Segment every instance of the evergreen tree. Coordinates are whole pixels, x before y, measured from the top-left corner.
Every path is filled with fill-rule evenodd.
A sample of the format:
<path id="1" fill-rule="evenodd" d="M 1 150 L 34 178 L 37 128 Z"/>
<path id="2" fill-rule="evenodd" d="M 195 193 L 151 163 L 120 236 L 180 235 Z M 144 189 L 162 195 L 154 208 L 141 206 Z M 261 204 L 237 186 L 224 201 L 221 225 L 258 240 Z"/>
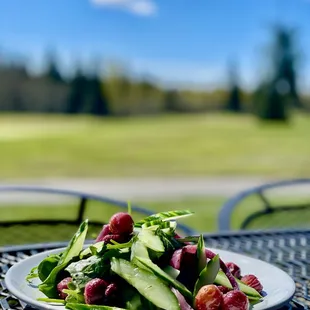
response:
<path id="1" fill-rule="evenodd" d="M 81 113 L 84 107 L 85 103 L 85 97 L 87 90 L 87 79 L 85 75 L 79 70 L 78 71 L 73 79 L 70 84 L 70 89 L 68 99 L 67 109 L 67 113 Z"/>
<path id="2" fill-rule="evenodd" d="M 298 93 L 296 85 L 297 73 L 296 65 L 297 59 L 296 47 L 294 41 L 294 34 L 291 30 L 284 27 L 277 27 L 275 33 L 274 42 L 272 50 L 271 65 L 271 76 L 264 82 L 262 82 L 256 92 L 254 103 L 255 103 L 255 110 L 259 118 L 266 120 L 275 120 L 286 121 L 289 116 L 289 108 L 293 106 L 298 107 L 302 106 Z"/>
<path id="3" fill-rule="evenodd" d="M 108 106 L 108 102 L 100 79 L 98 76 L 94 76 L 88 80 L 88 85 L 87 98 L 89 113 L 96 115 L 108 115 L 109 113 Z"/>
<path id="4" fill-rule="evenodd" d="M 180 98 L 177 90 L 169 90 L 167 91 L 166 92 L 164 102 L 165 110 L 169 112 L 173 112 L 180 111 Z"/>
<path id="5" fill-rule="evenodd" d="M 226 105 L 226 109 L 232 112 L 239 112 L 242 110 L 241 95 L 240 89 L 238 85 L 238 81 L 236 65 L 232 64 L 230 68 L 229 77 L 230 75 L 230 82 L 228 99 Z"/>

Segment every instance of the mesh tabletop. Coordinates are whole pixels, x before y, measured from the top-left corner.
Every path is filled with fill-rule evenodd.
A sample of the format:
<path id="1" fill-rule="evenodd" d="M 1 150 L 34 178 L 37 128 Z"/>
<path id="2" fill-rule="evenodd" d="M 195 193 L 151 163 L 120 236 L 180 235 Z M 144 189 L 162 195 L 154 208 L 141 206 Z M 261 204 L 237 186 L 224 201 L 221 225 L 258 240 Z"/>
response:
<path id="1" fill-rule="evenodd" d="M 291 231 L 250 232 L 219 234 L 214 235 L 206 234 L 205 239 L 206 245 L 210 247 L 232 251 L 245 254 L 271 263 L 279 267 L 292 276 L 296 283 L 296 293 L 292 303 L 283 309 L 310 309 L 310 296 L 309 292 L 310 286 L 310 264 L 308 264 L 310 257 L 310 230 L 295 230 Z M 14 263 L 40 252 L 51 249 L 65 246 L 65 243 L 55 243 L 51 244 L 46 244 L 32 245 L 20 247 L 0 248 L 0 306 L 3 310 L 14 309 L 23 309 L 28 306 L 18 300 L 7 291 L 3 280 L 6 272 Z"/>

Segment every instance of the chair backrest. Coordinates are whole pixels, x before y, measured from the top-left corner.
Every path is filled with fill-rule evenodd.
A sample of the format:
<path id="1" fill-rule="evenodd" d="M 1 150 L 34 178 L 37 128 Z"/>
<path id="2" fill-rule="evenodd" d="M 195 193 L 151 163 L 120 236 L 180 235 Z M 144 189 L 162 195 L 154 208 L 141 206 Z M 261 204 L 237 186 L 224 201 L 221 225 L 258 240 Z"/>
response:
<path id="1" fill-rule="evenodd" d="M 128 203 L 123 201 L 112 199 L 98 195 L 74 191 L 28 186 L 0 186 L 0 246 L 8 245 L 43 242 L 62 241 L 69 240 L 79 225 L 84 219 L 88 218 L 90 222 L 88 238 L 91 239 L 99 232 L 103 224 L 107 223 L 110 217 L 115 213 L 121 211 L 127 211 Z M 132 205 L 132 214 L 135 220 L 141 219 L 156 212 L 136 205 Z M 186 234 L 193 234 L 193 230 L 187 226 L 181 224 L 177 227 Z"/>
<path id="2" fill-rule="evenodd" d="M 218 222 L 219 231 L 239 230 L 252 229 L 250 230 L 296 228 L 309 227 L 310 223 L 310 179 L 294 179 L 292 180 L 287 180 L 265 184 L 242 192 L 230 199 L 225 203 L 220 211 Z"/>

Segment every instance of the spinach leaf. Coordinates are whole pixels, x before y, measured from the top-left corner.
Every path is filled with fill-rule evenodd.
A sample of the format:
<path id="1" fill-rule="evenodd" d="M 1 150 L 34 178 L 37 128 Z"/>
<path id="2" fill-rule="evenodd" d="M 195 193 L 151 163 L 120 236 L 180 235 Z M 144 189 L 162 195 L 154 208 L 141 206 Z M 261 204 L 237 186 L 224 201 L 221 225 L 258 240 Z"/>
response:
<path id="1" fill-rule="evenodd" d="M 88 281 L 94 278 L 99 277 L 103 277 L 105 273 L 109 272 L 110 268 L 110 263 L 106 260 L 97 256 L 91 256 L 89 258 L 75 262 L 71 263 L 66 269 L 70 274 L 72 278 L 74 283 L 79 289 L 83 289 Z"/>
<path id="2" fill-rule="evenodd" d="M 46 280 L 52 271 L 58 264 L 60 260 L 60 255 L 53 254 L 47 257 L 43 260 L 41 262 L 38 266 L 38 275 L 40 279 L 42 282 Z"/>
<path id="3" fill-rule="evenodd" d="M 79 255 L 83 247 L 87 232 L 88 228 L 88 220 L 85 220 L 80 226 L 78 230 L 73 237 L 70 242 L 68 246 L 61 255 L 57 265 L 53 268 L 48 276 L 39 286 L 39 290 L 44 293 L 47 297 L 52 298 L 57 298 L 57 277 L 60 272 L 67 267 L 67 266 L 73 258 Z"/>
<path id="4" fill-rule="evenodd" d="M 38 276 L 38 268 L 37 266 L 33 268 L 32 268 L 28 275 L 27 274 L 26 281 L 30 282 L 31 279 L 39 277 Z"/>
<path id="5" fill-rule="evenodd" d="M 63 293 L 67 294 L 68 296 L 66 298 L 66 303 L 85 303 L 84 296 L 83 292 L 77 288 L 78 289 L 63 289 Z"/>

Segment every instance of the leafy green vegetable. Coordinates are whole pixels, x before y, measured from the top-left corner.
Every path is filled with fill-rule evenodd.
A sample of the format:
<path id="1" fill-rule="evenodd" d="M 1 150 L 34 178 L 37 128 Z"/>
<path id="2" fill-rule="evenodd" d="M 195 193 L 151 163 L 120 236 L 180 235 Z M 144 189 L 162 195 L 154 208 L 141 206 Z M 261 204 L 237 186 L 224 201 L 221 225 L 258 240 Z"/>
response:
<path id="1" fill-rule="evenodd" d="M 242 282 L 240 280 L 236 279 L 238 283 L 240 290 L 246 294 L 247 296 L 253 300 L 260 300 L 262 297 L 255 289 L 248 286 Z M 220 270 L 217 275 L 214 281 L 215 284 L 222 285 L 230 289 L 232 289 L 232 287 L 227 277 L 223 271 L 221 270 Z"/>
<path id="2" fill-rule="evenodd" d="M 61 299 L 58 299 L 54 298 L 56 299 L 48 298 L 39 298 L 36 300 L 50 303 L 54 303 L 65 304 L 65 301 Z"/>
<path id="3" fill-rule="evenodd" d="M 62 254 L 60 259 L 57 265 L 53 268 L 48 276 L 39 286 L 39 290 L 44 293 L 47 297 L 52 298 L 57 298 L 57 277 L 60 272 L 67 267 L 67 266 L 73 258 L 79 256 L 80 253 L 83 247 L 87 232 L 88 228 L 88 220 L 85 220 L 80 226 L 78 230 L 73 237 L 70 242 L 68 246 Z"/>
<path id="4" fill-rule="evenodd" d="M 132 263 L 125 260 L 121 259 L 112 258 L 111 263 L 111 267 L 112 271 L 118 275 L 134 287 L 135 287 L 138 292 L 156 306 L 162 309 L 167 310 L 180 310 L 178 302 L 175 296 L 169 288 L 160 278 L 153 274 L 153 273 L 138 267 Z"/>
<path id="5" fill-rule="evenodd" d="M 191 300 L 193 297 L 191 292 L 181 283 L 163 271 L 160 267 L 155 264 L 149 259 L 138 257 L 134 258 L 136 259 L 146 267 L 150 269 L 155 275 L 159 277 L 168 284 L 175 288 L 183 295 Z"/>
<path id="6" fill-rule="evenodd" d="M 26 277 L 26 281 L 30 282 L 31 279 L 39 277 L 38 276 L 38 267 L 36 266 L 33 268 L 32 268 L 28 275 Z"/>
<path id="7" fill-rule="evenodd" d="M 202 287 L 209 284 L 213 284 L 216 277 L 220 269 L 220 264 L 219 255 L 217 255 L 212 259 L 211 259 L 205 267 L 200 273 L 197 281 L 196 282 L 194 289 L 194 296 L 196 296 L 201 287 Z"/>
<path id="8" fill-rule="evenodd" d="M 134 236 L 129 242 L 125 243 L 117 243 L 116 241 L 112 240 L 110 241 L 114 244 L 107 244 L 107 249 L 115 249 L 130 248 L 132 245 L 135 239 Z"/>
<path id="9" fill-rule="evenodd" d="M 141 241 L 137 240 L 138 241 L 134 242 L 131 248 L 131 256 L 130 260 L 131 260 L 135 257 L 149 258 L 149 255 L 146 247 Z"/>
<path id="10" fill-rule="evenodd" d="M 145 310 L 141 301 L 141 295 L 139 293 L 135 293 L 132 297 L 127 300 L 126 305 L 126 309 L 131 310 Z"/>
<path id="11" fill-rule="evenodd" d="M 75 310 L 126 310 L 179 310 L 184 307 L 191 308 L 188 303 L 193 303 L 194 297 L 202 286 L 212 284 L 222 285 L 231 288 L 231 284 L 227 277 L 220 269 L 220 259 L 217 255 L 207 262 L 203 235 L 181 238 L 176 237 L 177 223 L 172 220 L 194 214 L 186 209 L 154 214 L 136 223 L 130 240 L 125 243 L 119 243 L 112 239 L 107 243 L 102 241 L 92 244 L 83 251 L 83 246 L 88 228 L 88 220 L 83 222 L 63 252 L 59 254 L 53 254 L 43 259 L 39 265 L 31 270 L 27 277 L 28 281 L 38 276 L 42 282 L 38 288 L 48 297 L 38 299 L 50 303 L 65 304 L 68 309 Z M 86 284 L 91 280 L 99 277 L 112 284 L 108 289 L 110 291 L 101 290 L 104 303 L 110 305 L 89 305 L 85 303 L 84 293 Z M 240 288 L 248 297 L 251 302 L 259 301 L 262 297 L 256 290 L 237 280 Z M 70 274 L 72 280 L 63 291 L 67 296 L 65 301 L 58 299 L 57 285 L 63 278 Z M 188 268 L 175 269 L 169 265 L 173 252 L 173 262 L 179 262 L 183 254 L 187 254 Z M 181 249 L 188 242 L 197 243 L 197 248 L 190 248 L 175 252 L 176 249 Z M 131 214 L 131 205 L 128 201 L 128 213 Z M 91 287 L 85 294 L 91 294 Z"/>
<path id="12" fill-rule="evenodd" d="M 78 230 L 73 237 L 70 242 L 68 246 L 63 253 L 59 262 L 59 265 L 64 263 L 68 263 L 73 257 L 78 256 L 83 248 L 84 243 L 88 229 L 88 220 L 85 220 L 80 226 Z"/>
<path id="13" fill-rule="evenodd" d="M 172 278 L 177 279 L 178 275 L 179 277 L 180 271 L 176 269 L 169 265 L 168 265 L 164 267 L 163 270 L 165 272 L 172 277 Z"/>
<path id="14" fill-rule="evenodd" d="M 38 275 L 40 279 L 42 282 L 46 280 L 52 271 L 58 264 L 61 258 L 62 257 L 58 254 L 52 254 L 47 257 L 39 264 L 38 269 Z"/>
<path id="15" fill-rule="evenodd" d="M 77 303 L 67 303 L 66 306 L 66 308 L 73 310 L 127 310 L 123 308 L 113 307 L 106 306 L 100 305 L 92 305 Z"/>
<path id="16" fill-rule="evenodd" d="M 86 258 L 87 256 L 91 255 L 95 255 L 99 252 L 103 250 L 105 247 L 105 243 L 102 241 L 96 243 L 91 245 L 85 249 L 80 253 L 80 259 Z"/>
<path id="17" fill-rule="evenodd" d="M 200 235 L 197 246 L 197 250 L 198 268 L 198 274 L 200 274 L 205 267 L 206 267 L 207 263 L 205 252 L 205 250 L 204 239 L 202 235 Z"/>
<path id="18" fill-rule="evenodd" d="M 61 290 L 64 291 L 62 292 L 68 295 L 66 298 L 66 303 L 85 303 L 83 292 L 77 288 L 75 289 L 65 289 Z"/>
<path id="19" fill-rule="evenodd" d="M 162 243 L 163 243 L 166 250 L 167 251 L 173 251 L 176 249 L 181 248 L 182 245 L 174 238 L 174 234 L 172 235 L 167 233 L 160 229 L 155 230 L 155 234 L 161 238 Z"/>
<path id="20" fill-rule="evenodd" d="M 103 259 L 99 257 L 95 256 L 88 257 L 90 258 L 71 263 L 65 270 L 69 272 L 75 285 L 81 289 L 85 287 L 86 283 L 90 281 L 91 279 L 96 277 L 103 276 L 109 269 L 109 263 L 105 263 Z"/>
<path id="21" fill-rule="evenodd" d="M 143 224 L 149 222 L 154 221 L 160 219 L 164 221 L 167 221 L 184 217 L 194 214 L 192 211 L 186 210 L 174 210 L 176 211 L 162 212 L 149 216 L 142 220 L 136 223 L 135 222 L 135 227 L 142 227 Z"/>
<path id="22" fill-rule="evenodd" d="M 138 240 L 142 242 L 146 247 L 158 253 L 163 253 L 165 252 L 165 248 L 163 242 L 162 242 L 160 237 L 156 235 L 154 231 L 146 229 L 143 229 L 138 235 Z"/>

